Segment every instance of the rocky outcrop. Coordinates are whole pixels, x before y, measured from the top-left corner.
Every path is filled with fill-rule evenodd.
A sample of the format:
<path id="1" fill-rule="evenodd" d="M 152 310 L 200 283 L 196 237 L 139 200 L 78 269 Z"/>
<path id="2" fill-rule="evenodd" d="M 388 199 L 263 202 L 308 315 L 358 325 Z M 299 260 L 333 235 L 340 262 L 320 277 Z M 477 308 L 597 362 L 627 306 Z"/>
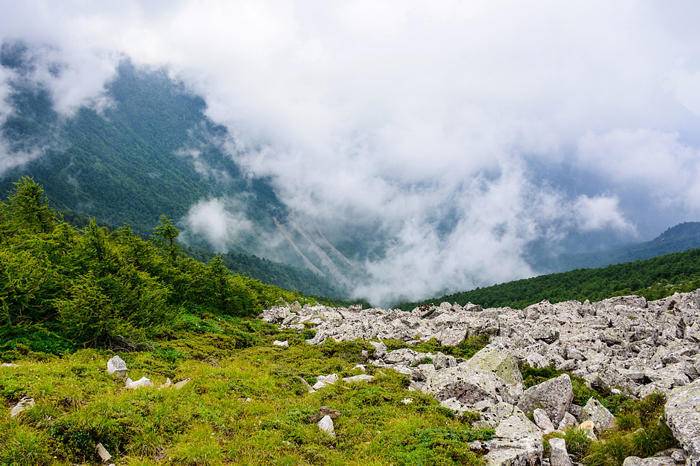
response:
<path id="1" fill-rule="evenodd" d="M 689 464 L 700 464 L 700 378 L 694 382 L 686 386 L 674 389 L 668 397 L 665 407 L 665 415 L 666 421 L 674 436 L 689 455 Z"/>
<path id="2" fill-rule="evenodd" d="M 516 359 L 537 367 L 554 366 L 558 369 L 572 372 L 597 385 L 610 389 L 617 389 L 634 396 L 643 396 L 654 391 L 667 393 L 700 377 L 700 290 L 692 293 L 677 294 L 657 301 L 647 302 L 644 298 L 633 296 L 617 297 L 594 303 L 573 301 L 552 304 L 545 301 L 520 310 L 505 308 L 483 309 L 474 305 L 461 306 L 444 303 L 439 306 L 423 306 L 410 311 L 350 308 L 334 308 L 323 306 L 285 306 L 266 310 L 261 314 L 264 320 L 289 328 L 303 329 L 308 324 L 315 325 L 316 335 L 308 342 L 316 344 L 330 338 L 341 341 L 359 339 L 373 340 L 396 339 L 411 342 L 435 338 L 444 344 L 456 345 L 470 335 L 489 335 L 493 347 L 506 350 Z M 516 382 L 502 373 L 508 383 Z"/>
<path id="3" fill-rule="evenodd" d="M 318 344 L 330 338 L 341 341 L 359 339 L 372 340 L 373 351 L 363 351 L 364 357 L 374 366 L 392 369 L 410 377 L 410 388 L 432 394 L 445 406 L 459 413 L 473 411 L 481 416 L 475 425 L 495 429 L 495 437 L 488 442 L 480 442 L 478 448 L 490 465 L 533 465 L 542 463 L 542 434 L 577 426 L 593 439 L 615 425 L 613 415 L 595 399 L 590 399 L 583 407 L 572 404 L 573 388 L 569 375 L 565 374 L 524 390 L 519 366 L 521 362 L 540 368 L 551 366 L 583 378 L 589 386 L 640 397 L 659 390 L 669 396 L 666 406 L 666 421 L 686 453 L 662 452 L 658 457 L 643 459 L 631 457 L 624 462 L 629 465 L 679 464 L 679 456 L 688 455 L 687 464 L 700 464 L 700 296 L 699 290 L 651 302 L 636 296 L 612 298 L 595 303 L 574 301 L 554 304 L 545 301 L 520 310 L 507 308 L 485 309 L 471 305 L 422 306 L 411 311 L 310 306 L 277 307 L 263 312 L 262 318 L 285 328 L 303 330 L 312 324 L 317 332 L 307 343 Z M 412 349 L 410 345 L 435 338 L 444 345 L 457 345 L 471 335 L 489 335 L 489 345 L 466 361 L 439 352 L 425 353 Z M 571 465 L 562 440 L 551 439 L 550 465 Z M 389 351 L 382 339 L 404 340 L 408 347 Z M 331 381 L 319 376 L 317 384 L 321 386 L 338 381 L 333 373 Z M 370 375 L 352 376 L 345 381 L 369 380 Z M 401 403 L 410 404 L 413 400 L 407 397 Z"/>

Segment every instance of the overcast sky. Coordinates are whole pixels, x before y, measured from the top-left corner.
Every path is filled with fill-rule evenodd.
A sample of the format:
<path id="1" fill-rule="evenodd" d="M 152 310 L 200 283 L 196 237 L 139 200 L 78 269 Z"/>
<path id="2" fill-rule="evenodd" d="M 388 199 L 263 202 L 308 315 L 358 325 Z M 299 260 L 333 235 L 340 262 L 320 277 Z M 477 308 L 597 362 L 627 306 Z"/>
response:
<path id="1" fill-rule="evenodd" d="M 56 109 L 68 116 L 82 105 L 102 106 L 104 86 L 124 56 L 143 66 L 164 67 L 207 101 L 209 116 L 251 148 L 237 160 L 254 174 L 270 176 L 279 195 L 291 208 L 321 224 L 340 226 L 352 222 L 376 225 L 392 239 L 388 255 L 365 264 L 370 279 L 356 287 L 356 294 L 386 302 L 400 295 L 418 298 L 447 288 L 458 289 L 532 274 L 522 255 L 528 243 L 539 238 L 555 239 L 572 232 L 605 232 L 626 240 L 647 239 L 680 220 L 700 220 L 700 3 L 695 1 L 377 1 L 157 1 L 153 2 L 21 1 L 0 0 L 0 40 L 17 39 L 42 47 L 46 62 L 58 61 L 65 65 L 61 74 L 36 76 L 51 89 Z M 0 170 L 37 154 L 8 154 L 0 143 Z M 0 71 L 0 102 L 6 92 L 7 72 Z M 0 104 L 0 120 L 13 109 Z M 200 204 L 214 214 L 217 203 Z M 447 233 L 435 227 L 449 220 Z M 216 221 L 212 231 L 221 231 L 223 223 Z"/>

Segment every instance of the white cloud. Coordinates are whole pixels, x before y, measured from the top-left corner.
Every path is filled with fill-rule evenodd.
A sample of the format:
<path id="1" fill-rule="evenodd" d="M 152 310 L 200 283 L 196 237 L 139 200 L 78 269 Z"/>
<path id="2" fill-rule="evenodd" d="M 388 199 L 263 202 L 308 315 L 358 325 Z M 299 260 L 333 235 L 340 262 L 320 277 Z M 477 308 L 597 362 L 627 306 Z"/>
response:
<path id="1" fill-rule="evenodd" d="M 601 196 L 591 197 L 582 194 L 573 204 L 575 220 L 580 230 L 585 232 L 610 229 L 624 233 L 636 233 L 635 227 L 624 216 L 620 210 L 619 199 L 615 197 Z"/>
<path id="2" fill-rule="evenodd" d="M 227 206 L 225 200 L 213 198 L 201 201 L 191 207 L 185 219 L 186 224 L 192 232 L 205 238 L 214 249 L 221 252 L 226 251 L 231 242 L 236 240 L 241 235 L 251 231 L 254 227 L 242 211 L 238 209 L 239 205 L 234 201 L 229 201 Z"/>

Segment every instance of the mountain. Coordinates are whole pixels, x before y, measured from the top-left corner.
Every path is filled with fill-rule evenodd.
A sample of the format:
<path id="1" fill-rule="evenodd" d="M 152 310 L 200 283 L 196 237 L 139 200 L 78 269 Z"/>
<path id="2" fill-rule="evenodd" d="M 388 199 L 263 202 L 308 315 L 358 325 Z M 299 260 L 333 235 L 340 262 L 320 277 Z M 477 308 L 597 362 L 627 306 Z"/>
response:
<path id="1" fill-rule="evenodd" d="M 657 299 L 678 292 L 689 291 L 700 288 L 700 248 L 688 251 L 594 269 L 580 269 L 568 272 L 545 275 L 447 295 L 417 303 L 405 303 L 398 306 L 402 309 L 411 309 L 422 304 L 446 302 L 462 304 L 473 303 L 488 307 L 499 307 L 506 306 L 520 309 L 543 300 L 554 302 L 570 300 L 598 300 L 618 295 L 637 294 L 650 299 Z"/>
<path id="2" fill-rule="evenodd" d="M 338 270 L 335 248 L 324 245 L 293 223 L 285 206 L 278 198 L 267 180 L 249 176 L 240 169 L 231 152 L 236 150 L 236 142 L 225 129 L 207 119 L 205 102 L 161 70 L 140 70 L 128 61 L 121 62 L 114 79 L 107 85 L 106 95 L 110 103 L 99 111 L 83 106 L 71 117 L 60 115 L 54 110 L 49 90 L 32 78 L 33 52 L 21 43 L 5 43 L 0 50 L 0 65 L 15 73 L 9 101 L 13 111 L 0 128 L 2 138 L 13 152 L 34 154 L 28 162 L 0 173 L 0 195 L 7 195 L 21 176 L 29 175 L 44 186 L 53 206 L 64 212 L 67 218 L 83 222 L 90 216 L 110 226 L 128 225 L 140 234 L 149 234 L 161 213 L 182 222 L 194 204 L 211 199 L 225 199 L 235 215 L 245 219 L 253 226 L 239 235 L 234 244 L 224 245 L 226 263 L 235 271 L 313 295 L 344 296 L 342 281 L 325 277 Z M 222 251 L 221 245 L 212 248 L 204 238 L 190 233 L 186 237 L 193 248 L 211 253 Z M 263 238 L 276 238 L 274 248 Z"/>
<path id="3" fill-rule="evenodd" d="M 549 257 L 542 255 L 536 258 L 533 256 L 535 267 L 539 270 L 550 272 L 564 271 L 582 268 L 592 268 L 650 258 L 676 252 L 680 252 L 700 247 L 700 222 L 685 222 L 670 228 L 653 240 L 645 242 L 609 248 L 596 252 L 573 254 L 564 254 L 554 257 Z"/>

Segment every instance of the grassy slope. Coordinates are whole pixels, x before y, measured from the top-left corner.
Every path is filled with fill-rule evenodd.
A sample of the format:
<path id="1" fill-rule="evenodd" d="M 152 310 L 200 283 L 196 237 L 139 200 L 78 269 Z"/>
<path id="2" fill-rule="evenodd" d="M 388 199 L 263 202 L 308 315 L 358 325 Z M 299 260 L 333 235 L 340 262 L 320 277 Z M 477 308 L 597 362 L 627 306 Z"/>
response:
<path id="1" fill-rule="evenodd" d="M 406 303 L 399 306 L 404 309 L 410 309 L 420 304 L 446 302 L 464 304 L 471 302 L 487 307 L 498 307 L 507 306 L 515 308 L 522 308 L 545 299 L 554 302 L 569 300 L 598 300 L 628 294 L 637 294 L 652 299 L 658 299 L 677 292 L 686 292 L 700 288 L 700 248 L 689 251 L 662 256 L 651 259 L 610 266 L 599 269 L 583 269 L 525 279 L 459 293 L 451 294 L 417 303 Z"/>
<path id="2" fill-rule="evenodd" d="M 361 361 L 362 343 L 331 343 L 316 347 L 303 343 L 304 334 L 278 334 L 274 328 L 256 321 L 210 316 L 202 320 L 192 317 L 177 328 L 177 338 L 160 342 L 154 351 L 123 354 L 133 379 L 146 375 L 159 385 L 168 377 L 178 380 L 188 377 L 193 381 L 180 390 L 148 388 L 131 391 L 105 373 L 105 363 L 112 353 L 95 350 L 82 350 L 59 359 L 21 360 L 17 368 L 0 368 L 0 396 L 8 407 L 25 394 L 34 397 L 38 405 L 12 420 L 5 411 L 0 417 L 0 464 L 34 464 L 96 461 L 95 444 L 101 442 L 123 464 L 217 464 L 224 462 L 252 464 L 478 464 L 482 461 L 467 449 L 466 441 L 488 437 L 490 432 L 472 429 L 466 421 L 457 419 L 431 397 L 407 390 L 407 378 L 391 371 L 375 371 L 376 380 L 372 383 L 338 384 L 309 395 L 297 375 L 313 383 L 316 375 L 332 373 L 343 375 L 357 374 L 352 367 Z M 311 418 L 323 405 L 342 412 L 335 422 L 336 439 L 321 434 Z M 274 338 L 290 339 L 289 350 L 270 346 Z M 411 397 L 415 402 L 405 406 L 400 400 Z"/>

